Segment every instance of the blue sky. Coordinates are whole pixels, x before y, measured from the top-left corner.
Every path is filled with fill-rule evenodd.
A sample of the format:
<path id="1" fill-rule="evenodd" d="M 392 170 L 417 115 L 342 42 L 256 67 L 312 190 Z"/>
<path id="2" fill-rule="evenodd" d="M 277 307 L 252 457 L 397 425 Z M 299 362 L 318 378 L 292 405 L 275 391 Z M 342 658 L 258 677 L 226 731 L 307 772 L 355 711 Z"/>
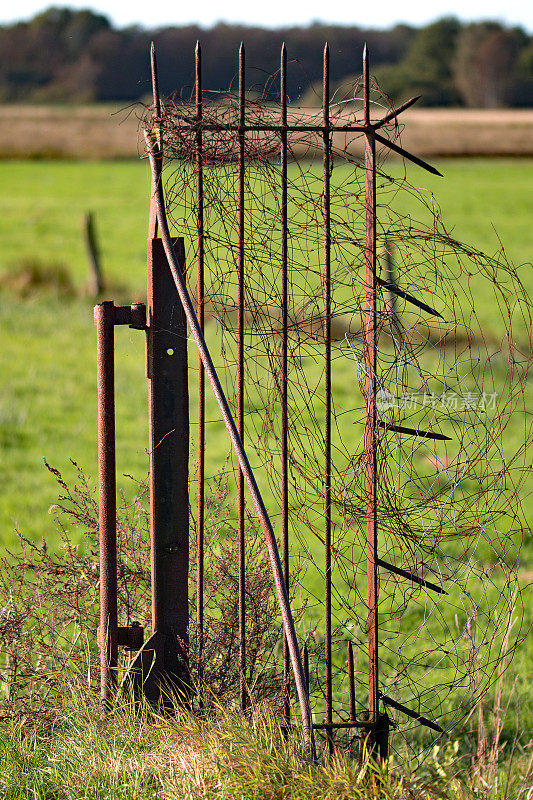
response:
<path id="1" fill-rule="evenodd" d="M 366 27 L 386 27 L 399 22 L 422 25 L 442 16 L 453 14 L 464 20 L 495 19 L 507 24 L 520 25 L 533 33 L 533 0 L 508 0 L 505 4 L 498 0 L 436 0 L 429 2 L 422 0 L 404 0 L 401 4 L 395 0 L 368 0 L 358 3 L 351 0 L 338 0 L 334 3 L 314 0 L 270 0 L 266 2 L 251 2 L 247 0 L 231 0 L 223 4 L 214 0 L 204 0 L 198 3 L 178 3 L 174 0 L 161 0 L 151 3 L 123 0 L 97 0 L 93 3 L 76 0 L 62 3 L 56 0 L 55 4 L 81 8 L 89 7 L 105 14 L 118 26 L 137 24 L 148 27 L 194 23 L 209 26 L 220 20 L 272 27 L 290 24 L 307 24 L 314 20 L 344 24 L 354 24 Z M 28 18 L 49 5 L 31 0 L 20 0 L 13 4 L 1 4 L 0 21 L 5 23 Z"/>

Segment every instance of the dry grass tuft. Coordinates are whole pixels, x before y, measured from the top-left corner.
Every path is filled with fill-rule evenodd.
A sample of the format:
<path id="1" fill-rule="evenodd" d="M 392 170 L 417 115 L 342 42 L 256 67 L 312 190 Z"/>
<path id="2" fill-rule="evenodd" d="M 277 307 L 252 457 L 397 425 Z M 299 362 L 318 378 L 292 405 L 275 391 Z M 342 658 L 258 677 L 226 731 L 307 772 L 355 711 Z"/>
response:
<path id="1" fill-rule="evenodd" d="M 467 766 L 467 757 L 458 758 L 458 742 L 435 749 L 424 771 L 410 775 L 408 765 L 392 761 L 388 770 L 362 765 L 342 754 L 310 760 L 296 736 L 287 736 L 267 707 L 257 708 L 248 717 L 216 707 L 203 719 L 183 712 L 170 719 L 136 710 L 123 702 L 104 717 L 94 695 L 88 696 L 81 676 L 64 682 L 65 712 L 46 724 L 29 725 L 21 720 L 14 725 L 0 727 L 0 796 L 12 798 L 107 798 L 225 800 L 230 798 L 272 800 L 418 800 L 528 800 L 532 776 L 530 756 L 522 753 L 516 760 L 508 779 L 486 786 Z M 507 762 L 500 765 L 500 777 L 509 771 Z"/>
<path id="2" fill-rule="evenodd" d="M 61 263 L 49 262 L 43 260 L 38 257 L 28 257 L 21 260 L 10 269 L 0 274 L 0 289 L 6 289 L 21 298 L 27 298 L 34 295 L 46 293 L 64 297 L 73 297 L 76 293 L 67 266 Z"/>

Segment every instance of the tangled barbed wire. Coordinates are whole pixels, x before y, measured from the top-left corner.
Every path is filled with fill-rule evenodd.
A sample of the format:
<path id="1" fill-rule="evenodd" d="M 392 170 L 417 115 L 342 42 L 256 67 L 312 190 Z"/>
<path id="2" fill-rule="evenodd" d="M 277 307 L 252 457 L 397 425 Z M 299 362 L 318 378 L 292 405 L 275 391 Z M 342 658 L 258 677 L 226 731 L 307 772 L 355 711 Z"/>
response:
<path id="1" fill-rule="evenodd" d="M 446 228 L 433 194 L 412 184 L 399 162 L 386 163 L 387 148 L 378 152 L 377 190 L 378 264 L 377 367 L 379 432 L 378 453 L 378 517 L 380 558 L 439 586 L 439 593 L 380 568 L 379 640 L 381 693 L 451 730 L 490 687 L 509 653 L 521 642 L 519 560 L 520 541 L 527 527 L 522 505 L 532 431 L 526 408 L 531 351 L 531 303 L 517 267 L 508 262 L 504 249 L 491 256 L 455 239 Z M 365 346 L 362 334 L 365 305 L 365 169 L 360 157 L 362 134 L 332 133 L 330 172 L 332 336 L 332 565 L 335 714 L 347 720 L 346 641 L 355 646 L 358 708 L 366 708 L 365 684 L 368 665 L 366 629 Z M 312 703 L 316 720 L 324 707 L 323 551 L 324 509 L 324 326 L 323 281 L 324 203 L 322 167 L 314 159 L 324 146 L 320 133 L 288 132 L 289 305 L 288 350 L 290 529 L 292 562 L 304 566 L 294 603 L 306 605 L 299 632 L 310 648 Z M 236 408 L 238 224 L 238 97 L 230 91 L 203 97 L 203 117 L 199 125 L 189 100 L 172 98 L 165 103 L 157 126 L 164 158 L 167 210 L 176 234 L 184 237 L 190 274 L 198 255 L 197 170 L 198 141 L 202 142 L 206 314 L 211 318 L 206 330 L 228 397 Z M 275 75 L 260 96 L 250 93 L 245 104 L 248 129 L 245 135 L 245 431 L 258 479 L 269 488 L 274 525 L 280 514 L 280 393 L 282 348 L 280 138 Z M 329 115 L 333 124 L 356 124 L 361 118 L 361 81 L 333 96 Z M 399 712 L 392 712 L 397 730 L 416 749 L 428 741 L 428 731 Z M 290 123 L 310 126 L 323 112 L 290 108 Z M 375 109 L 391 106 L 374 81 L 371 91 Z M 395 119 L 384 128 L 390 139 L 400 139 L 401 127 Z M 412 428 L 412 436 L 394 428 Z"/>

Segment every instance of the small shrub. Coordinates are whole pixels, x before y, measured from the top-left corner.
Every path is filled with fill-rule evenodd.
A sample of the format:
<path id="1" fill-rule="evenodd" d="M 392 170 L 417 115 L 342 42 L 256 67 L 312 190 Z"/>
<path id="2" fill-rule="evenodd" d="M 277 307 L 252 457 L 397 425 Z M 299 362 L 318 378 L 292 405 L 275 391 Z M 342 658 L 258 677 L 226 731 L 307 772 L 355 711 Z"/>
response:
<path id="1" fill-rule="evenodd" d="M 61 488 L 57 502 L 52 508 L 60 534 L 61 547 L 53 553 L 44 542 L 39 546 L 17 531 L 20 550 L 8 553 L 0 562 L 0 639 L 1 679 L 0 716 L 55 716 L 64 703 L 65 675 L 78 682 L 81 675 L 89 693 L 99 693 L 99 664 L 96 638 L 99 610 L 98 505 L 95 491 L 78 465 L 75 485 L 68 486 L 58 470 L 45 463 Z M 237 533 L 231 523 L 227 481 L 223 474 L 210 482 L 206 506 L 204 658 L 200 672 L 198 660 L 198 634 L 195 615 L 196 596 L 191 592 L 190 661 L 192 680 L 214 704 L 231 707 L 238 697 L 239 675 L 238 589 Z M 249 518 L 247 530 L 246 575 L 247 623 L 247 683 L 252 704 L 268 700 L 276 708 L 281 699 L 280 659 L 273 657 L 281 638 L 281 622 L 271 578 L 271 567 L 261 533 L 253 520 Z M 134 499 L 119 498 L 117 517 L 118 591 L 119 625 L 129 625 L 137 621 L 149 629 L 151 611 L 149 549 L 149 520 L 146 483 L 137 483 Z M 195 538 L 191 525 L 190 557 L 194 576 Z M 78 546 L 72 544 L 72 527 L 82 533 L 82 543 Z M 126 668 L 130 655 L 121 649 L 119 668 Z"/>
<path id="2" fill-rule="evenodd" d="M 0 275 L 0 288 L 9 290 L 21 298 L 25 298 L 45 293 L 49 293 L 63 297 L 71 297 L 75 295 L 75 291 L 68 267 L 60 262 L 47 262 L 36 256 L 23 258 L 9 269 Z"/>

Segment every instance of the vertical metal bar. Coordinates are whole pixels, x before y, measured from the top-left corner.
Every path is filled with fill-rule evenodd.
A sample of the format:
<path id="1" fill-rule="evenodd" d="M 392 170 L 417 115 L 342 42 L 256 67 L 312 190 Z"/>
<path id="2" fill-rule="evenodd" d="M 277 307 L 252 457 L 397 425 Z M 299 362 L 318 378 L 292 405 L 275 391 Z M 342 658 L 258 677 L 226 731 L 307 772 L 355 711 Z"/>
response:
<path id="1" fill-rule="evenodd" d="M 323 57 L 323 124 L 325 129 L 323 134 L 324 210 L 324 261 L 323 284 L 324 314 L 324 345 L 325 351 L 324 376 L 324 394 L 325 406 L 324 429 L 324 517 L 325 565 L 325 647 L 326 669 L 326 723 L 332 723 L 332 665 L 331 642 L 331 288 L 330 261 L 331 241 L 330 218 L 330 138 L 329 97 L 330 89 L 329 66 L 329 47 L 326 42 Z M 333 747 L 332 732 L 328 732 L 328 745 L 331 753 Z"/>
<path id="2" fill-rule="evenodd" d="M 281 243 L 282 289 L 282 334 L 281 385 L 281 453 L 282 505 L 282 561 L 285 584 L 288 592 L 289 588 L 289 544 L 288 521 L 288 357 L 288 246 L 287 193 L 287 99 L 286 86 L 287 54 L 285 42 L 281 50 L 280 76 L 281 132 Z M 289 722 L 290 714 L 290 676 L 289 672 L 290 662 L 287 640 L 284 635 L 283 651 L 284 719 Z"/>
<path id="3" fill-rule="evenodd" d="M 370 85 L 368 50 L 365 44 L 363 57 L 364 121 L 367 128 L 365 135 L 365 179 L 366 235 L 365 260 L 366 266 L 365 335 L 365 358 L 366 422 L 365 426 L 367 562 L 368 642 L 369 670 L 369 708 L 370 720 L 377 724 L 379 712 L 378 673 L 378 618 L 377 611 L 378 597 L 377 574 L 377 475 L 376 452 L 376 252 L 376 185 L 375 140 L 373 131 L 370 127 Z"/>
<path id="4" fill-rule="evenodd" d="M 242 42 L 239 51 L 239 86 L 238 91 L 239 113 L 238 154 L 238 336 L 237 349 L 238 370 L 237 381 L 238 431 L 242 442 L 244 442 L 244 223 L 245 145 L 245 49 Z M 240 700 L 241 710 L 245 710 L 247 705 L 246 684 L 246 640 L 245 575 L 245 522 L 244 477 L 239 469 L 238 484 L 238 548 L 239 570 L 239 657 L 240 683 Z"/>
<path id="5" fill-rule="evenodd" d="M 349 640 L 347 649 L 348 661 L 348 671 L 349 693 L 349 706 L 350 722 L 356 722 L 355 695 L 355 675 L 354 662 L 353 643 Z"/>
<path id="6" fill-rule="evenodd" d="M 196 578 L 197 624 L 198 676 L 199 706 L 203 706 L 203 688 L 202 684 L 204 639 L 204 522 L 205 474 L 205 373 L 202 359 L 198 355 L 198 468 L 197 519 L 197 566 Z M 198 317 L 200 328 L 203 334 L 205 321 L 204 310 L 204 202 L 203 175 L 203 139 L 201 127 L 203 114 L 202 91 L 202 59 L 200 42 L 196 43 L 195 58 L 196 118 L 198 126 L 196 137 L 197 219 L 198 298 Z"/>
<path id="7" fill-rule="evenodd" d="M 116 501 L 115 427 L 114 372 L 114 305 L 111 300 L 94 306 L 94 319 L 97 330 L 98 436 L 99 494 L 100 586 L 100 617 L 99 638 L 101 685 L 101 696 L 106 703 L 110 700 L 116 680 L 116 671 L 118 662 L 117 603 Z"/>
<path id="8" fill-rule="evenodd" d="M 164 678 L 174 690 L 186 694 L 190 683 L 188 665 L 188 646 L 189 512 L 188 479 L 189 439 L 187 338 L 186 320 L 161 239 L 150 239 L 148 243 L 148 320 L 149 434 L 150 473 L 150 512 L 152 571 L 152 630 L 164 638 L 164 651 L 162 669 Z M 180 262 L 184 264 L 183 239 L 172 243 L 180 252 Z"/>

